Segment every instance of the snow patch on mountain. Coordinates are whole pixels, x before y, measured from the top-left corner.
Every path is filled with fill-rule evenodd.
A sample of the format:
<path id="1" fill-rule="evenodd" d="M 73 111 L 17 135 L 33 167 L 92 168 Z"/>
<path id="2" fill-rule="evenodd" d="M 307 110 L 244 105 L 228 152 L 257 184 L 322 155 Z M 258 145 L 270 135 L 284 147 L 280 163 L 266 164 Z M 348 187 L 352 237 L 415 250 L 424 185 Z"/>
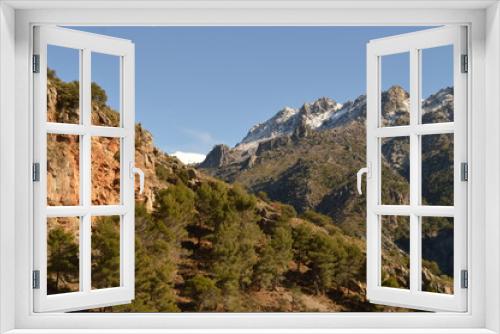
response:
<path id="1" fill-rule="evenodd" d="M 265 122 L 257 124 L 250 129 L 245 137 L 233 148 L 241 153 L 257 149 L 260 143 L 282 136 L 292 135 L 297 128 L 305 126 L 312 130 L 323 130 L 335 128 L 355 119 L 366 117 L 366 96 L 362 95 L 353 101 L 347 101 L 343 105 L 330 98 L 324 97 L 310 103 L 306 103 L 298 109 L 285 107 Z M 409 117 L 409 95 L 401 86 L 393 86 L 382 94 L 385 102 L 384 121 L 388 125 L 397 125 L 400 121 L 407 122 L 402 118 Z M 449 113 L 453 113 L 453 87 L 448 87 L 440 90 L 422 101 L 423 115 L 435 111 L 443 110 L 446 106 Z"/>
<path id="2" fill-rule="evenodd" d="M 206 157 L 206 155 L 198 153 L 188 152 L 177 151 L 169 155 L 176 157 L 183 163 L 186 164 L 191 164 L 200 163 L 204 161 Z"/>
<path id="3" fill-rule="evenodd" d="M 291 135 L 299 124 L 304 124 L 314 130 L 321 128 L 324 124 L 329 123 L 332 119 L 340 117 L 336 113 L 341 113 L 343 105 L 330 98 L 323 97 L 313 102 L 304 104 L 301 108 L 297 109 L 286 107 L 271 118 L 264 122 L 256 125 L 252 127 L 240 143 L 236 145 L 235 149 L 242 151 L 246 151 L 257 147 L 259 143 L 274 138 L 285 135 Z"/>
<path id="4" fill-rule="evenodd" d="M 434 112 L 441 109 L 446 106 L 453 108 L 454 94 L 453 87 L 446 87 L 431 95 L 423 101 L 422 105 L 423 113 L 425 114 L 430 112 Z"/>

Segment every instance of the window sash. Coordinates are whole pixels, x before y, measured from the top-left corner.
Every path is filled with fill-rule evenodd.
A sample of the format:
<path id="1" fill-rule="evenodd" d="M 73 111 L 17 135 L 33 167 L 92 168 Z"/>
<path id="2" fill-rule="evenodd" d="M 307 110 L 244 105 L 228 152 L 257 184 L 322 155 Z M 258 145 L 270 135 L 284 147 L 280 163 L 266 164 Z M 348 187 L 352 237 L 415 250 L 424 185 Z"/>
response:
<path id="1" fill-rule="evenodd" d="M 465 312 L 467 308 L 467 290 L 462 288 L 460 282 L 460 272 L 467 269 L 467 183 L 460 180 L 461 162 L 467 162 L 467 75 L 461 72 L 461 55 L 466 53 L 466 27 L 453 26 L 432 29 L 374 40 L 367 45 L 367 162 L 372 168 L 371 177 L 367 178 L 367 297 L 372 302 L 387 305 L 437 311 L 456 311 Z M 421 78 L 420 50 L 453 44 L 454 106 L 454 122 L 427 124 L 420 124 Z M 420 219 L 426 216 L 454 218 L 454 273 L 453 278 L 454 294 L 450 295 L 421 291 L 421 273 L 422 253 Z M 454 206 L 447 207 L 421 205 L 421 144 L 421 135 L 454 133 Z M 381 111 L 381 84 L 380 80 L 381 70 L 380 60 L 382 56 L 401 53 L 410 52 L 410 124 L 406 126 L 380 127 Z M 381 262 L 382 242 L 380 216 L 385 215 L 404 215 L 410 217 L 410 286 L 408 290 L 381 286 Z M 380 139 L 386 137 L 410 136 L 410 205 L 381 205 L 381 158 Z"/>
<path id="2" fill-rule="evenodd" d="M 40 70 L 34 77 L 34 160 L 40 164 L 40 181 L 34 183 L 34 270 L 40 271 L 40 289 L 34 289 L 34 312 L 63 311 L 72 311 L 128 303 L 134 298 L 134 177 L 129 172 L 129 166 L 133 166 L 134 158 L 134 140 L 133 79 L 133 45 L 129 41 L 55 27 L 40 26 L 35 28 L 34 51 L 40 58 Z M 47 44 L 79 50 L 80 84 L 80 124 L 72 124 L 47 122 Z M 47 217 L 72 217 L 80 218 L 79 257 L 79 291 L 51 295 L 47 295 Z M 57 134 L 78 135 L 80 139 L 80 182 L 80 205 L 70 206 L 47 206 L 47 134 Z M 120 73 L 121 101 L 120 126 L 115 128 L 91 125 L 91 56 L 92 52 L 114 55 L 120 57 Z M 120 215 L 120 286 L 102 289 L 91 289 L 91 217 L 98 216 Z M 91 200 L 92 184 L 91 161 L 91 140 L 93 136 L 120 138 L 120 205 L 92 205 Z"/>

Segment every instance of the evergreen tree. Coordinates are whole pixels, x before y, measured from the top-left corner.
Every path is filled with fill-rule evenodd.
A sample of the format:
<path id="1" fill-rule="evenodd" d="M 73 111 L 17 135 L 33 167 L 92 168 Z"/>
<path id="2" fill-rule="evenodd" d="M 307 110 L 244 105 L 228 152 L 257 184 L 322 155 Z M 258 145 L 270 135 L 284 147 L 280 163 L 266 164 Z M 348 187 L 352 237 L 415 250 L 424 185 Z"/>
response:
<path id="1" fill-rule="evenodd" d="M 172 255 L 175 247 L 172 242 L 167 241 L 161 231 L 157 229 L 158 224 L 155 224 L 152 217 L 140 203 L 136 203 L 136 214 L 135 265 L 135 298 L 131 304 L 115 307 L 116 310 L 122 312 L 176 312 L 180 311 L 176 303 L 176 294 L 174 288 L 174 281 L 176 270 L 176 265 Z"/>
<path id="2" fill-rule="evenodd" d="M 293 257 L 293 253 L 292 249 L 293 241 L 290 226 L 286 223 L 282 223 L 273 229 L 271 236 L 267 237 L 267 241 L 261 253 L 260 259 L 256 267 L 254 282 L 263 288 L 275 288 L 283 279 L 283 275 L 288 269 L 288 265 Z"/>
<path id="3" fill-rule="evenodd" d="M 92 286 L 95 288 L 103 288 L 116 287 L 120 286 L 120 218 L 117 216 L 107 216 L 105 217 L 96 217 L 92 224 L 92 235 L 91 239 L 92 249 Z"/>
<path id="4" fill-rule="evenodd" d="M 217 310 L 217 307 L 220 302 L 221 296 L 221 291 L 216 285 L 215 281 L 207 277 L 201 275 L 197 275 L 187 281 L 186 286 L 186 292 L 192 299 L 195 305 L 196 311 L 202 312 L 205 311 L 213 311 Z"/>
<path id="5" fill-rule="evenodd" d="M 300 225 L 294 228 L 292 232 L 293 238 L 293 251 L 295 260 L 297 263 L 297 271 L 300 272 L 301 270 L 301 265 L 306 263 L 308 260 L 308 255 L 310 244 L 310 240 L 313 233 L 312 229 L 308 225 L 304 224 L 300 224 Z"/>
<path id="6" fill-rule="evenodd" d="M 68 284 L 78 282 L 79 272 L 79 248 L 78 244 L 74 239 L 73 234 L 69 232 L 65 232 L 64 229 L 58 226 L 49 231 L 47 243 L 48 251 L 47 276 L 47 283 L 48 293 L 52 294 L 70 291 Z"/>
<path id="7" fill-rule="evenodd" d="M 187 237 L 186 226 L 194 221 L 195 213 L 195 193 L 180 181 L 178 184 L 169 186 L 168 188 L 160 190 L 157 197 L 157 201 L 155 207 L 155 211 L 154 215 L 156 226 L 167 239 L 177 244 L 179 244 L 182 238 Z"/>
<path id="8" fill-rule="evenodd" d="M 236 288 L 243 289 L 249 286 L 252 282 L 253 268 L 258 259 L 256 248 L 259 242 L 262 238 L 262 234 L 258 226 L 253 219 L 252 215 L 243 215 L 240 213 L 232 212 L 227 217 L 225 222 L 219 225 L 214 233 L 213 239 L 212 262 L 212 270 L 217 280 L 226 291 Z"/>

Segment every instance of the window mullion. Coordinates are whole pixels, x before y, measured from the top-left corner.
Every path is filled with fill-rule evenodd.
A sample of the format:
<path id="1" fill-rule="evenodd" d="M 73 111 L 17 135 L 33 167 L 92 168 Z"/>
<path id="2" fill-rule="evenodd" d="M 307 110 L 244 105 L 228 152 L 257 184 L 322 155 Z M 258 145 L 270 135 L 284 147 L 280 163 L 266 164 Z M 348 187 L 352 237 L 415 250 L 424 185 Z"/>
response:
<path id="1" fill-rule="evenodd" d="M 81 225 L 80 248 L 81 254 L 80 264 L 82 278 L 81 282 L 83 289 L 81 290 L 88 293 L 91 289 L 91 218 L 89 209 L 91 204 L 91 138 L 90 133 L 86 131 L 82 136 L 82 154 L 80 162 L 81 166 L 82 203 L 83 207 L 87 209 L 81 220 Z M 82 124 L 87 131 L 90 126 L 91 122 L 91 51 L 88 49 L 83 49 L 82 58 L 82 104 L 81 106 Z"/>
<path id="2" fill-rule="evenodd" d="M 414 210 L 420 204 L 420 181 L 421 177 L 419 141 L 419 136 L 415 130 L 419 123 L 420 90 L 419 55 L 419 50 L 414 48 L 410 50 L 410 125 L 411 129 L 410 138 L 410 204 L 412 211 L 410 218 L 410 288 L 414 293 L 420 289 L 420 279 L 421 275 L 420 256 L 421 252 L 420 248 L 419 217 Z"/>

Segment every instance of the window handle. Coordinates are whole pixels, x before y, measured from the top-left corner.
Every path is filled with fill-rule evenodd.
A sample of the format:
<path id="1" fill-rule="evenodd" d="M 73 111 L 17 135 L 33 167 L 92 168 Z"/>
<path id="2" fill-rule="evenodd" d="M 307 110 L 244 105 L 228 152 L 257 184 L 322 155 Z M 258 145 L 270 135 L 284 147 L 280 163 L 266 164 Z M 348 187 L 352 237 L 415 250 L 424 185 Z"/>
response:
<path id="1" fill-rule="evenodd" d="M 370 164 L 369 162 L 367 167 L 365 167 L 361 168 L 357 173 L 357 189 L 359 194 L 362 195 L 362 175 L 364 174 L 368 175 L 367 176 L 368 179 L 371 175 L 370 174 Z"/>
<path id="2" fill-rule="evenodd" d="M 136 173 L 137 174 L 139 175 L 139 184 L 140 182 L 139 190 L 139 194 L 142 194 L 144 191 L 144 185 L 145 179 L 144 172 L 139 168 L 134 166 L 134 165 L 131 161 L 130 166 L 130 176 L 133 180 Z"/>

